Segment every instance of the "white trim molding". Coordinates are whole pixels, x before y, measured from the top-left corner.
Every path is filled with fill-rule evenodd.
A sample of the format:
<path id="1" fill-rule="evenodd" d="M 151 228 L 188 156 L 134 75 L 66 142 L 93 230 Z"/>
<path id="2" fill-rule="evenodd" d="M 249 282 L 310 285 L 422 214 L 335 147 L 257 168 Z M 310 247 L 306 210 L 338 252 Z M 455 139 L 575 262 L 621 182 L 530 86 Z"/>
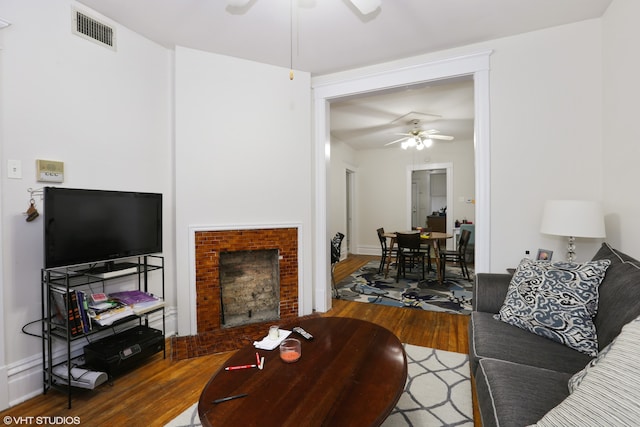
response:
<path id="1" fill-rule="evenodd" d="M 330 198 L 327 183 L 330 160 L 330 139 L 329 106 L 331 102 L 347 97 L 431 81 L 463 76 L 473 76 L 475 96 L 475 126 L 476 216 L 476 252 L 475 267 L 478 272 L 489 271 L 490 263 L 490 133 L 489 70 L 492 51 L 488 50 L 429 62 L 422 59 L 416 59 L 417 64 L 393 68 L 393 63 L 387 66 L 391 69 L 380 71 L 365 69 L 329 76 L 322 76 L 312 79 L 314 110 L 315 178 L 315 193 L 314 268 L 315 276 L 314 281 L 315 307 L 316 311 L 327 312 L 331 307 L 331 303 L 328 244 L 330 237 L 327 231 L 327 215 Z"/>

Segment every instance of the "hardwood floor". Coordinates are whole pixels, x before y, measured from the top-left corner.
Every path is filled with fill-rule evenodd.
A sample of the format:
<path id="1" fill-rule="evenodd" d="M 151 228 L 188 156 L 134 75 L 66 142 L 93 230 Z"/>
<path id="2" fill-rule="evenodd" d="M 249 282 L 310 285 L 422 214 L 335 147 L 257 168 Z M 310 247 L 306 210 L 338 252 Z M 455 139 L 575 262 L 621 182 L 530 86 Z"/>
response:
<path id="1" fill-rule="evenodd" d="M 178 361 L 162 358 L 162 354 L 155 355 L 146 364 L 126 375 L 117 378 L 112 385 L 104 385 L 93 391 L 87 392 L 80 391 L 74 394 L 71 409 L 67 409 L 67 395 L 52 389 L 45 395 L 39 395 L 21 404 L 0 413 L 1 417 L 10 416 L 15 418 L 14 424 L 18 424 L 18 417 L 79 417 L 79 424 L 83 426 L 162 426 L 198 400 L 201 391 L 209 379 L 234 352 L 229 352 Z M 388 329 L 398 336 L 401 342 L 468 354 L 467 328 L 469 316 L 449 314 L 374 305 L 333 299 L 333 309 L 322 316 L 351 317 L 370 321 Z M 336 266 L 335 277 L 338 282 L 371 260 L 380 258 L 370 256 L 352 255 Z M 479 420 L 476 409 L 475 419 Z"/>

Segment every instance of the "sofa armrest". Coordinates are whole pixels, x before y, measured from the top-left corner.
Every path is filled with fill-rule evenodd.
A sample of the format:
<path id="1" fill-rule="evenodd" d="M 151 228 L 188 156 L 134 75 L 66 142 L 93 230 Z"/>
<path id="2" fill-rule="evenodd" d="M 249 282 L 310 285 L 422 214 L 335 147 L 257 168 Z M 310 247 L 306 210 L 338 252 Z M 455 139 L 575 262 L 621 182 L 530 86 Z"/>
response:
<path id="1" fill-rule="evenodd" d="M 476 276 L 476 283 L 474 288 L 472 305 L 474 311 L 479 311 L 493 313 L 498 313 L 503 304 L 512 275 L 508 274 L 494 273 L 478 273 Z"/>

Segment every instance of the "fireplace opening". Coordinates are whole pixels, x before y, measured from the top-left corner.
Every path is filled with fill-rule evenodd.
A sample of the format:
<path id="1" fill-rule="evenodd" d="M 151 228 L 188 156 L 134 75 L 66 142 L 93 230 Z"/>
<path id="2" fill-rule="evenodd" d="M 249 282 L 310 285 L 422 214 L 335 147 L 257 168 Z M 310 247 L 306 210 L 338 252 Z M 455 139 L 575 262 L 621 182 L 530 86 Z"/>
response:
<path id="1" fill-rule="evenodd" d="M 279 249 L 266 249 L 259 250 L 221 252 L 219 260 L 219 270 L 221 306 L 221 327 L 226 328 L 280 319 Z"/>

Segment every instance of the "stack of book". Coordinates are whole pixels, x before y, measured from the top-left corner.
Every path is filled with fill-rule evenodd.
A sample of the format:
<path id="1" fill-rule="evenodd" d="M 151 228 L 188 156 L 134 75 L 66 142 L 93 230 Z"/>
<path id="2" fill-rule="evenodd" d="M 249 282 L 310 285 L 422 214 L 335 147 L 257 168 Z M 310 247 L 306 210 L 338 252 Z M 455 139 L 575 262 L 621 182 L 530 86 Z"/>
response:
<path id="1" fill-rule="evenodd" d="M 90 331 L 92 326 L 88 311 L 88 305 L 85 291 L 68 289 L 63 287 L 52 285 L 51 290 L 52 307 L 54 312 L 52 314 L 52 321 L 65 327 L 68 327 L 71 336 L 76 336 Z"/>
<path id="2" fill-rule="evenodd" d="M 134 314 L 139 315 L 149 312 L 161 307 L 165 304 L 163 300 L 149 293 L 138 290 L 129 290 L 110 294 L 109 297 L 113 300 L 117 301 L 123 305 L 131 308 Z"/>
<path id="3" fill-rule="evenodd" d="M 87 333 L 93 329 L 94 324 L 101 326 L 108 326 L 119 320 L 132 316 L 138 316 L 165 306 L 163 300 L 151 294 L 137 290 L 117 292 L 109 295 L 99 294 L 87 295 L 84 291 L 55 286 L 51 286 L 52 312 L 52 321 L 69 329 L 71 337 Z"/>

